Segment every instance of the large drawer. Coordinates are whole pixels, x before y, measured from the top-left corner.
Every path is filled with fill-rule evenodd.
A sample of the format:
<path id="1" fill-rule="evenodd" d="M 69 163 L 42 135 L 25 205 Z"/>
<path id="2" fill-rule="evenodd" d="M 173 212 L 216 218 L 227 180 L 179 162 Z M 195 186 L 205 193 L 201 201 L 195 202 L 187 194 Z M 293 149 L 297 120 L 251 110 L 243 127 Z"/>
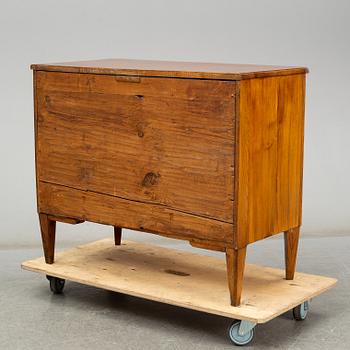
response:
<path id="1" fill-rule="evenodd" d="M 37 71 L 36 80 L 37 116 L 37 169 L 39 181 L 66 186 L 76 189 L 169 208 L 182 212 L 232 223 L 233 217 L 234 184 L 235 82 L 164 78 L 148 78 Z"/>

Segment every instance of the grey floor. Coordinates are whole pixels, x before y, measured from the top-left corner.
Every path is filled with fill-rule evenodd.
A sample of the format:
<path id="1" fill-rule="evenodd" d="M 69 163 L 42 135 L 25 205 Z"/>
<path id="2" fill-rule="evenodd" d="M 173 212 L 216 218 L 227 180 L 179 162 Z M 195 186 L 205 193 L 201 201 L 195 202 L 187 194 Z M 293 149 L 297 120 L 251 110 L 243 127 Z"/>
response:
<path id="1" fill-rule="evenodd" d="M 20 270 L 20 262 L 41 255 L 41 249 L 32 247 L 17 249 L 8 248 L 0 250 L 0 349 L 7 349 L 101 349 L 230 349 L 234 348 L 227 336 L 227 328 L 231 322 L 229 319 L 118 294 L 67 281 L 64 295 L 53 295 L 49 292 L 47 280 L 41 275 Z M 308 319 L 303 322 L 294 322 L 290 312 L 257 327 L 254 341 L 246 349 L 350 349 L 350 236 L 339 237 L 313 236 L 301 240 L 300 247 L 298 269 L 300 271 L 337 277 L 339 282 L 336 288 L 313 300 Z M 279 267 L 283 267 L 283 241 L 279 239 L 269 239 L 248 247 L 248 262 L 257 263 Z M 192 249 L 185 243 L 165 239 L 158 241 L 165 246 L 171 244 L 180 249 Z"/>

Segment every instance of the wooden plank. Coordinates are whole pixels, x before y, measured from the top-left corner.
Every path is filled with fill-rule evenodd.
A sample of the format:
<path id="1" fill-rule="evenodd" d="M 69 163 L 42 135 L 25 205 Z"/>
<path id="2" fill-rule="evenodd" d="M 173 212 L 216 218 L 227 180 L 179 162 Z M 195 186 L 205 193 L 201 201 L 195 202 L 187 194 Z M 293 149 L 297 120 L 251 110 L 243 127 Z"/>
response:
<path id="1" fill-rule="evenodd" d="M 78 224 L 85 222 L 83 220 L 75 219 L 76 218 L 63 217 L 51 215 L 49 215 L 48 218 L 49 220 L 59 222 L 75 225 Z"/>
<path id="2" fill-rule="evenodd" d="M 276 153 L 277 147 L 275 135 L 277 127 L 276 114 L 277 105 L 276 84 L 277 78 L 265 78 L 267 79 L 249 80 L 240 83 L 240 128 L 239 132 L 240 152 L 238 169 L 239 173 L 238 222 L 237 229 L 239 233 L 238 246 L 244 246 L 247 234 L 249 243 L 256 241 L 257 235 L 267 235 L 273 232 L 273 216 L 276 211 L 276 202 L 273 197 L 275 193 L 276 171 Z"/>
<path id="3" fill-rule="evenodd" d="M 283 77 L 275 77 L 240 81 L 238 128 L 238 139 L 236 179 L 237 201 L 237 222 L 236 245 L 240 247 L 271 235 L 299 226 L 301 222 L 301 204 L 303 137 L 305 82 L 305 75 L 295 75 Z"/>
<path id="4" fill-rule="evenodd" d="M 38 111 L 37 94 L 37 90 L 38 72 L 34 71 L 33 74 L 33 96 L 34 118 L 34 138 L 35 156 L 34 154 L 35 160 L 35 176 L 36 198 L 36 202 L 37 212 L 39 212 L 39 204 L 38 206 L 39 201 L 38 196 L 39 182 L 38 171 L 39 173 L 37 157 L 38 149 L 38 136 L 37 138 L 38 132 L 37 128 L 38 120 Z"/>
<path id="5" fill-rule="evenodd" d="M 241 305 L 237 307 L 231 307 L 229 292 L 227 286 L 225 260 L 219 258 L 206 256 L 128 241 L 123 241 L 122 245 L 115 247 L 113 239 L 106 239 L 82 246 L 57 254 L 56 261 L 53 265 L 46 265 L 43 258 L 26 261 L 21 265 L 24 269 L 58 277 L 97 287 L 178 306 L 223 316 L 235 319 L 241 319 L 259 323 L 264 323 L 274 318 L 307 300 L 320 294 L 335 285 L 337 279 L 301 273 L 297 273 L 293 281 L 284 280 L 284 270 L 252 265 L 246 266 Z"/>
<path id="6" fill-rule="evenodd" d="M 66 217 L 137 230 L 156 233 L 166 236 L 168 235 L 174 238 L 190 240 L 195 239 L 200 239 L 211 242 L 216 246 L 232 246 L 233 238 L 233 225 L 220 221 L 201 217 L 170 209 L 160 205 L 144 203 L 98 193 L 74 189 L 69 187 L 42 182 L 40 182 L 39 189 L 39 212 L 57 216 Z"/>
<path id="7" fill-rule="evenodd" d="M 209 79 L 236 80 L 281 75 L 285 75 L 307 73 L 308 69 L 304 67 L 288 67 L 261 65 L 239 64 L 188 62 L 159 61 L 145 60 L 120 59 L 100 59 L 100 60 L 69 62 L 52 64 L 34 64 L 30 67 L 34 70 L 51 71 L 78 73 L 103 74 L 113 74 L 147 76 L 159 77 Z"/>
<path id="8" fill-rule="evenodd" d="M 145 97 L 165 97 L 169 98 L 174 97 L 182 99 L 198 100 L 206 97 L 207 99 L 218 98 L 225 101 L 232 99 L 232 87 L 235 83 L 228 81 L 205 81 L 192 79 L 160 78 L 145 77 L 100 75 L 88 74 L 70 74 L 58 72 L 53 72 L 37 71 L 36 75 L 38 82 L 38 88 L 52 92 L 87 92 L 100 94 L 129 96 L 141 98 Z"/>
<path id="9" fill-rule="evenodd" d="M 111 76 L 98 76 L 89 81 L 76 74 L 65 74 L 65 78 L 57 77 L 57 73 L 38 72 L 38 83 L 37 156 L 39 179 L 48 182 L 144 202 L 163 205 L 169 208 L 233 223 L 233 174 L 235 91 L 234 82 L 187 81 L 178 79 L 152 79 L 158 81 L 154 84 L 144 77 L 139 83 L 117 81 Z"/>

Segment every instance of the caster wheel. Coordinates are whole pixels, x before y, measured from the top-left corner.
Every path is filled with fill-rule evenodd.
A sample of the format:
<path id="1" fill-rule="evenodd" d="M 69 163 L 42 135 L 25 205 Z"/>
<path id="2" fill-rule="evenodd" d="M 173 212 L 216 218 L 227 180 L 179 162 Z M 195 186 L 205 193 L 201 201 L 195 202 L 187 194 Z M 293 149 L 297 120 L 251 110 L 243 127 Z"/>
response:
<path id="1" fill-rule="evenodd" d="M 49 281 L 50 286 L 50 290 L 55 294 L 62 294 L 65 285 L 65 281 L 66 280 L 51 276 L 46 276 Z"/>
<path id="2" fill-rule="evenodd" d="M 309 307 L 309 301 L 305 301 L 305 302 L 293 308 L 293 316 L 296 321 L 302 321 L 306 319 L 308 313 Z"/>
<path id="3" fill-rule="evenodd" d="M 232 324 L 229 328 L 229 335 L 230 339 L 233 343 L 234 344 L 238 346 L 243 346 L 249 344 L 252 340 L 254 336 L 254 329 L 250 329 L 248 332 L 243 335 L 239 334 L 240 321 L 236 321 L 232 323 Z"/>

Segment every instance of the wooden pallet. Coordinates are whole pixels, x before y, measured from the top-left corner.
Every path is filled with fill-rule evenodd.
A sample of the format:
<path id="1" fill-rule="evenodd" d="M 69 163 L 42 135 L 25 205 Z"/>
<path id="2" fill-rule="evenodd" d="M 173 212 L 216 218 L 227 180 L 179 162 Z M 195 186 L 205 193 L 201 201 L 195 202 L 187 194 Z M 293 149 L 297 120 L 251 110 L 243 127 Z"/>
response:
<path id="1" fill-rule="evenodd" d="M 236 319 L 259 323 L 264 323 L 322 293 L 335 285 L 337 279 L 301 273 L 296 273 L 295 280 L 289 281 L 284 279 L 284 270 L 277 269 L 255 265 L 247 265 L 244 276 L 244 282 L 241 305 L 237 307 L 230 306 L 230 298 L 227 286 L 226 267 L 224 259 L 175 250 L 152 245 L 129 241 L 125 241 L 119 246 L 115 246 L 112 239 L 104 239 L 68 250 L 57 254 L 56 262 L 52 265 L 46 264 L 43 257 L 22 263 L 24 269 L 109 290 L 160 302 Z"/>

